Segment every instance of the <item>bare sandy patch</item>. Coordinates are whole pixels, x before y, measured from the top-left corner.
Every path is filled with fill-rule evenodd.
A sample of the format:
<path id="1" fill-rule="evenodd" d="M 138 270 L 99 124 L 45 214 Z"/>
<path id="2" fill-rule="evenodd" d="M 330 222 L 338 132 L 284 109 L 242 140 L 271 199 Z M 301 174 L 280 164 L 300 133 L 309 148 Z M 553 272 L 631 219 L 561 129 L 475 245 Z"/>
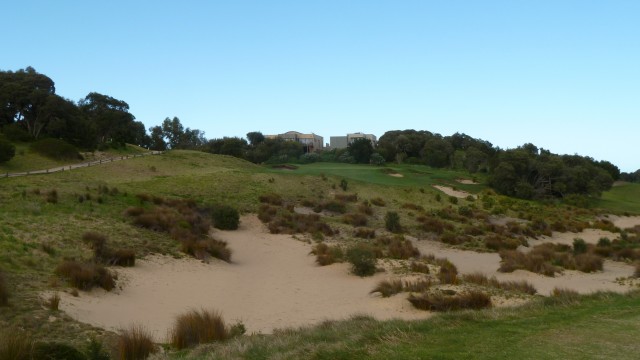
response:
<path id="1" fill-rule="evenodd" d="M 597 229 L 586 229 L 581 232 L 576 233 L 572 232 L 558 233 L 560 232 L 552 232 L 552 236 L 541 236 L 537 239 L 528 239 L 529 245 L 534 246 L 539 244 L 548 242 L 567 245 L 572 245 L 575 238 L 582 238 L 587 243 L 596 245 L 599 239 L 605 237 L 611 240 L 619 238 L 619 234 Z"/>
<path id="2" fill-rule="evenodd" d="M 394 177 L 399 178 L 403 178 L 404 176 L 403 174 L 395 173 L 391 173 L 388 175 Z"/>
<path id="3" fill-rule="evenodd" d="M 218 260 L 208 264 L 189 258 L 178 259 L 162 256 L 153 256 L 137 262 L 136 267 L 118 269 L 119 277 L 124 280 L 122 289 L 109 293 L 100 290 L 84 293 L 79 297 L 62 294 L 61 309 L 79 321 L 114 330 L 136 323 L 147 326 L 158 341 L 164 340 L 176 316 L 189 309 L 210 308 L 220 310 L 227 322 L 243 321 L 250 333 L 271 333 L 273 329 L 316 324 L 325 320 L 340 320 L 356 314 L 368 314 L 379 319 L 420 319 L 429 317 L 430 313 L 414 309 L 405 297 L 382 299 L 369 293 L 374 286 L 388 275 L 378 274 L 369 278 L 360 278 L 349 274 L 349 266 L 343 263 L 319 268 L 309 254 L 311 246 L 286 235 L 273 235 L 266 232 L 264 227 L 255 216 L 245 216 L 238 231 L 214 231 L 215 238 L 227 241 L 233 252 L 231 265 Z"/>
<path id="4" fill-rule="evenodd" d="M 456 181 L 462 184 L 466 184 L 473 185 L 479 184 L 479 183 L 469 179 L 456 179 Z"/>
<path id="5" fill-rule="evenodd" d="M 445 193 L 446 195 L 451 196 L 458 198 L 465 198 L 472 194 L 469 193 L 461 190 L 454 190 L 453 188 L 445 186 L 439 185 L 434 185 L 433 187 Z"/>
<path id="6" fill-rule="evenodd" d="M 634 272 L 634 267 L 627 264 L 605 260 L 602 272 L 588 274 L 577 271 L 565 270 L 562 274 L 558 274 L 554 278 L 522 270 L 517 270 L 512 273 L 502 273 L 497 271 L 500 265 L 500 256 L 496 253 L 483 253 L 449 248 L 444 244 L 428 240 L 420 240 L 413 243 L 424 254 L 432 253 L 438 257 L 445 257 L 455 264 L 461 273 L 481 272 L 488 276 L 495 276 L 499 281 L 524 280 L 529 282 L 535 287 L 539 294 L 549 295 L 554 288 L 558 287 L 572 289 L 580 293 L 591 293 L 597 291 L 607 291 L 624 292 L 629 290 L 631 286 L 618 283 L 617 279 L 631 276 Z"/>
<path id="7" fill-rule="evenodd" d="M 606 219 L 612 222 L 617 227 L 621 229 L 633 228 L 640 225 L 640 216 L 623 216 L 609 215 Z"/>

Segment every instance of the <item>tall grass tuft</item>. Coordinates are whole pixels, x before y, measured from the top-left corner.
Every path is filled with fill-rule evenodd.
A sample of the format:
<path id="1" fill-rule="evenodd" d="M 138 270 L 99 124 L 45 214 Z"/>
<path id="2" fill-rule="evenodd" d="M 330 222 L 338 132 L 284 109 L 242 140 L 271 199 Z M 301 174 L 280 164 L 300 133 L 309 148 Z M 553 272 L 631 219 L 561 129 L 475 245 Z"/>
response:
<path id="1" fill-rule="evenodd" d="M 224 322 L 222 317 L 218 312 L 205 310 L 197 311 L 193 310 L 177 317 L 171 335 L 171 341 L 172 345 L 179 349 L 190 347 L 200 344 L 224 340 L 229 338 L 229 332 Z"/>
<path id="2" fill-rule="evenodd" d="M 441 284 L 458 284 L 458 272 L 456 266 L 448 260 L 444 259 L 439 259 L 440 271 L 439 269 L 438 278 Z"/>
<path id="3" fill-rule="evenodd" d="M 8 304 L 9 294 L 9 290 L 6 282 L 5 277 L 2 271 L 0 271 L 0 306 L 7 306 Z"/>
<path id="4" fill-rule="evenodd" d="M 545 304 L 570 305 L 576 303 L 579 299 L 579 294 L 577 291 L 565 288 L 554 288 L 551 293 L 549 297 L 545 299 Z"/>
<path id="5" fill-rule="evenodd" d="M 122 330 L 118 343 L 118 358 L 121 360 L 137 360 L 146 359 L 151 354 L 157 351 L 155 344 L 153 342 L 151 334 L 149 333 L 147 329 L 140 325 L 133 325 L 127 329 Z"/>
<path id="6" fill-rule="evenodd" d="M 115 286 L 115 281 L 111 272 L 102 266 L 97 264 L 87 263 L 83 263 L 73 260 L 65 260 L 56 268 L 55 273 L 67 278 L 72 286 L 82 290 L 89 290 L 94 287 L 98 286 L 108 291 L 112 290 Z"/>
<path id="7" fill-rule="evenodd" d="M 339 246 L 329 246 L 324 243 L 318 243 L 311 252 L 312 254 L 316 255 L 316 261 L 320 266 L 324 266 L 332 264 L 338 262 L 342 261 L 344 256 L 342 251 Z"/>
<path id="8" fill-rule="evenodd" d="M 382 297 L 389 297 L 398 293 L 402 292 L 404 288 L 402 280 L 396 279 L 394 280 L 383 280 L 378 283 L 374 289 L 372 289 L 370 293 L 380 293 Z"/>
<path id="9" fill-rule="evenodd" d="M 44 303 L 47 308 L 53 311 L 55 311 L 59 310 L 59 306 L 61 299 L 58 293 L 56 292 L 50 296 L 46 299 Z"/>
<path id="10" fill-rule="evenodd" d="M 31 360 L 32 358 L 33 343 L 30 336 L 23 334 L 18 331 L 12 331 L 8 329 L 5 329 L 0 332 L 0 359 L 15 360 Z"/>
<path id="11" fill-rule="evenodd" d="M 411 294 L 408 299 L 411 304 L 418 309 L 430 311 L 452 311 L 464 309 L 481 309 L 491 307 L 491 299 L 489 295 L 479 291 L 470 291 L 460 294 L 451 296 L 447 295 L 425 293 L 418 295 Z"/>

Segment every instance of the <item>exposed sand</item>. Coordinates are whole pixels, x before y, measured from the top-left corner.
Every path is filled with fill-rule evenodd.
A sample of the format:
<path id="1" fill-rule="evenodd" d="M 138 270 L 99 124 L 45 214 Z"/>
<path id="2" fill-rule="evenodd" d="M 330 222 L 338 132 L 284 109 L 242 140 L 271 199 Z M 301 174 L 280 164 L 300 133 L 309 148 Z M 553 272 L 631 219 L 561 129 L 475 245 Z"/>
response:
<path id="1" fill-rule="evenodd" d="M 617 227 L 623 229 L 632 228 L 640 225 L 640 216 L 623 216 L 609 215 L 606 219 L 612 222 Z"/>
<path id="2" fill-rule="evenodd" d="M 577 271 L 565 270 L 563 274 L 558 274 L 554 277 L 548 277 L 527 271 L 519 270 L 509 273 L 502 273 L 497 271 L 500 265 L 500 256 L 496 253 L 481 253 L 449 248 L 445 244 L 428 240 L 420 240 L 413 242 L 423 254 L 432 253 L 438 257 L 448 258 L 458 269 L 462 273 L 481 272 L 488 276 L 495 276 L 500 281 L 513 280 L 525 280 L 531 283 L 537 290 L 539 294 L 548 295 L 556 287 L 568 288 L 583 293 L 589 293 L 600 290 L 607 290 L 619 292 L 624 292 L 630 289 L 628 285 L 617 284 L 616 279 L 630 277 L 634 272 L 634 267 L 623 263 L 606 260 L 602 272 L 588 274 Z"/>
<path id="3" fill-rule="evenodd" d="M 472 194 L 469 193 L 461 190 L 454 190 L 453 188 L 445 186 L 437 185 L 432 186 L 450 196 L 451 196 L 459 198 L 465 198 Z"/>
<path id="4" fill-rule="evenodd" d="M 579 233 L 567 232 L 565 233 L 553 232 L 551 237 L 541 236 L 537 239 L 528 239 L 529 245 L 534 246 L 542 243 L 549 242 L 560 244 L 569 245 L 573 244 L 574 239 L 579 238 L 583 239 L 587 243 L 596 245 L 599 239 L 605 237 L 611 240 L 619 238 L 619 234 L 597 229 L 586 229 Z"/>
<path id="5" fill-rule="evenodd" d="M 469 179 L 456 179 L 456 181 L 462 184 L 479 184 L 479 183 Z"/>
<path id="6" fill-rule="evenodd" d="M 403 319 L 418 319 L 430 317 L 430 313 L 414 309 L 404 296 L 396 296 L 386 299 L 369 293 L 378 281 L 389 276 L 381 273 L 369 278 L 360 278 L 349 274 L 348 265 L 342 263 L 321 268 L 314 263 L 315 257 L 309 256 L 310 246 L 287 235 L 269 235 L 255 216 L 243 217 L 240 229 L 232 232 L 214 231 L 215 238 L 227 241 L 233 251 L 233 264 L 216 261 L 208 264 L 192 259 L 177 259 L 161 256 L 154 256 L 138 262 L 135 267 L 118 269 L 122 290 L 107 293 L 99 289 L 76 297 L 62 293 L 61 309 L 79 321 L 114 330 L 136 323 L 143 324 L 151 330 L 158 341 L 164 340 L 175 316 L 189 309 L 210 308 L 220 310 L 227 322 L 242 321 L 250 332 L 268 333 L 277 328 L 315 324 L 327 319 L 344 319 L 355 314 L 368 314 L 380 319 L 398 318 Z"/>
<path id="7" fill-rule="evenodd" d="M 388 175 L 394 177 L 399 178 L 403 178 L 404 176 L 403 174 L 395 173 L 391 173 Z"/>

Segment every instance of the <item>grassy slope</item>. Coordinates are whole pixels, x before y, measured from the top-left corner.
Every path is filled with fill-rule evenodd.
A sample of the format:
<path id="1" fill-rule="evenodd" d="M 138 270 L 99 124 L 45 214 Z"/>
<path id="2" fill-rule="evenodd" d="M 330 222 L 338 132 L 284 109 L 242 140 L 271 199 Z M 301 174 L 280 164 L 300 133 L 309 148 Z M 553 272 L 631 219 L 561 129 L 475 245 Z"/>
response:
<path id="1" fill-rule="evenodd" d="M 603 193 L 601 199 L 595 200 L 595 206 L 618 213 L 624 213 L 626 212 L 634 214 L 640 214 L 640 184 L 634 183 L 622 183 L 621 185 L 615 186 L 609 191 Z"/>
<path id="2" fill-rule="evenodd" d="M 213 202 L 228 203 L 248 213 L 258 208 L 258 195 L 270 192 L 278 193 L 290 200 L 312 199 L 332 199 L 334 193 L 342 192 L 338 185 L 342 177 L 349 181 L 349 192 L 356 192 L 362 200 L 380 197 L 387 199 L 388 205 L 378 211 L 399 210 L 404 221 L 409 222 L 412 216 L 410 211 L 400 209 L 401 204 L 409 202 L 419 204 L 429 209 L 448 205 L 434 201 L 437 190 L 431 188 L 432 184 L 446 184 L 472 192 L 483 190 L 483 185 L 463 185 L 454 181 L 458 178 L 471 178 L 466 174 L 432 169 L 421 166 L 392 166 L 393 170 L 405 176 L 400 178 L 390 176 L 377 167 L 365 165 L 331 164 L 322 163 L 301 166 L 298 170 L 292 171 L 260 167 L 235 158 L 188 151 L 173 151 L 162 155 L 138 158 L 60 173 L 16 178 L 0 179 L 0 266 L 6 273 L 13 295 L 10 308 L 0 308 L 0 327 L 18 325 L 44 338 L 61 337 L 66 341 L 86 338 L 86 332 L 96 331 L 54 313 L 65 321 L 48 322 L 50 312 L 42 308 L 38 295 L 43 290 L 65 291 L 64 284 L 52 282 L 52 271 L 63 257 L 89 258 L 91 251 L 80 239 L 85 230 L 93 230 L 107 234 L 113 246 L 133 247 L 141 254 L 157 252 L 179 255 L 178 246 L 168 235 L 133 227 L 122 213 L 128 207 L 138 204 L 134 194 L 145 193 L 166 197 L 193 198 L 202 203 Z M 58 204 L 46 203 L 46 193 L 53 189 L 58 192 Z M 369 336 L 393 339 L 394 335 L 392 328 Z M 97 188 L 105 185 L 119 190 L 117 194 L 101 194 Z M 528 202 L 520 202 L 526 211 L 539 211 L 540 205 Z M 396 350 L 390 344 L 377 345 L 380 352 Z M 452 328 L 451 341 L 463 341 L 454 335 L 458 330 Z M 77 198 L 90 194 L 92 200 L 80 202 Z M 381 226 L 381 217 L 377 221 L 371 226 Z M 417 343 L 409 342 L 407 347 L 415 347 Z M 322 336 L 335 337 L 332 332 Z M 266 342 L 274 342 L 274 338 L 267 338 Z M 388 325 L 371 325 L 377 327 Z"/>
<path id="3" fill-rule="evenodd" d="M 407 322 L 397 321 L 378 322 L 368 318 L 358 318 L 341 322 L 328 322 L 312 328 L 282 331 L 272 336 L 256 335 L 222 344 L 205 346 L 193 352 L 189 359 L 229 359 L 233 358 L 264 359 L 270 358 L 285 359 L 311 358 L 316 359 L 537 359 L 635 359 L 640 349 L 636 340 L 640 333 L 640 291 L 627 295 L 598 294 L 582 298 L 577 305 L 543 305 L 541 301 L 535 304 L 519 308 L 443 314 L 426 321 Z"/>

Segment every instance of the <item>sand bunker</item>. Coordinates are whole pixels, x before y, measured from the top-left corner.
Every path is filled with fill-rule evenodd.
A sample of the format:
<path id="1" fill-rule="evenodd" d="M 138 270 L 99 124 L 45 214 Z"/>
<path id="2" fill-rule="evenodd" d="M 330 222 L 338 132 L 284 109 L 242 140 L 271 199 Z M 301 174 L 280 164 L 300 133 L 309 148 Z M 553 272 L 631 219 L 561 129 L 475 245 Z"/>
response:
<path id="1" fill-rule="evenodd" d="M 193 259 L 175 259 L 163 256 L 154 256 L 138 262 L 134 268 L 123 268 L 118 270 L 123 289 L 109 293 L 99 290 L 83 293 L 78 298 L 62 293 L 61 309 L 79 321 L 114 330 L 136 323 L 142 324 L 150 329 L 158 341 L 164 340 L 175 316 L 189 309 L 210 308 L 220 310 L 227 322 L 242 321 L 250 332 L 268 333 L 277 328 L 315 324 L 327 319 L 344 319 L 355 314 L 368 314 L 380 319 L 398 318 L 403 319 L 419 319 L 429 317 L 430 313 L 414 309 L 404 295 L 385 299 L 369 293 L 378 281 L 389 275 L 381 274 L 368 278 L 361 278 L 351 275 L 347 264 L 338 264 L 325 267 L 318 267 L 309 253 L 311 246 L 286 235 L 267 234 L 264 227 L 255 216 L 243 217 L 240 229 L 232 232 L 215 231 L 215 237 L 227 241 L 233 252 L 233 264 L 216 261 L 208 265 Z"/>
<path id="2" fill-rule="evenodd" d="M 466 179 L 456 179 L 456 181 L 462 184 L 467 184 L 472 185 L 479 184 L 479 183 L 472 180 Z"/>
<path id="3" fill-rule="evenodd" d="M 423 254 L 433 253 L 435 256 L 448 258 L 458 269 L 462 273 L 481 272 L 488 276 L 495 276 L 500 281 L 515 280 L 525 280 L 531 283 L 537 290 L 539 294 L 548 295 L 555 287 L 568 288 L 583 293 L 589 293 L 601 290 L 624 292 L 631 288 L 627 285 L 619 284 L 615 279 L 630 277 L 634 272 L 634 267 L 623 263 L 606 260 L 603 267 L 603 271 L 589 274 L 576 271 L 565 270 L 563 274 L 558 274 L 554 277 L 548 277 L 522 270 L 518 270 L 511 273 L 501 273 L 497 271 L 500 265 L 500 256 L 496 253 L 480 253 L 449 248 L 444 244 L 428 240 L 421 240 L 413 242 Z"/>
<path id="4" fill-rule="evenodd" d="M 452 196 L 458 198 L 465 198 L 472 194 L 469 193 L 464 191 L 458 190 L 454 190 L 453 188 L 445 186 L 438 185 L 434 185 L 433 187 L 443 192 L 447 195 Z"/>
<path id="5" fill-rule="evenodd" d="M 403 178 L 404 176 L 404 175 L 397 173 L 391 173 L 388 175 L 394 177 L 399 178 Z"/>

